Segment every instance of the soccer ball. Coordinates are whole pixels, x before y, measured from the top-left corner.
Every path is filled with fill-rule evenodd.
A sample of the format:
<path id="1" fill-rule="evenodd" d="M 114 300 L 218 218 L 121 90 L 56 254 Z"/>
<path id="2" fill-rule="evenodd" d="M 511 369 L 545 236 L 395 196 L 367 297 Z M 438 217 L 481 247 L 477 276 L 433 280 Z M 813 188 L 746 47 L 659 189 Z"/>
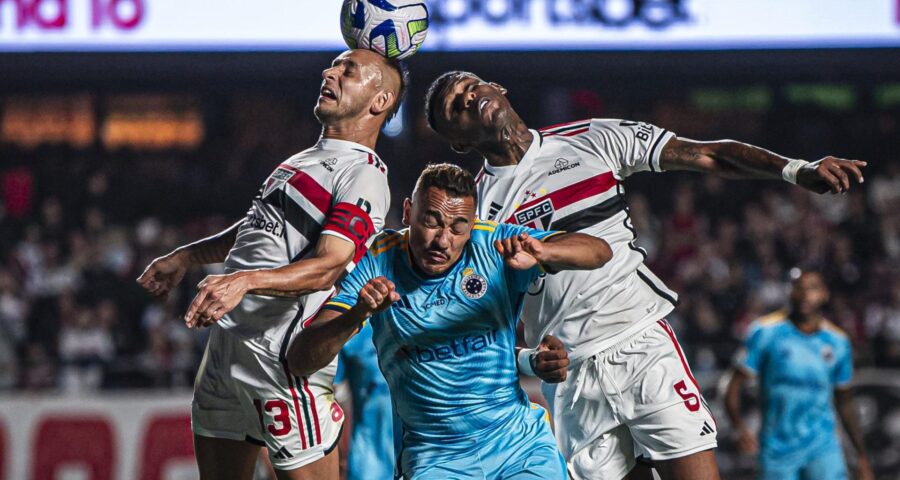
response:
<path id="1" fill-rule="evenodd" d="M 341 12 L 341 29 L 345 41 L 350 48 L 365 48 L 373 50 L 389 58 L 401 60 L 407 58 L 414 54 L 424 41 L 428 26 L 428 12 L 425 2 L 421 0 L 344 0 Z"/>

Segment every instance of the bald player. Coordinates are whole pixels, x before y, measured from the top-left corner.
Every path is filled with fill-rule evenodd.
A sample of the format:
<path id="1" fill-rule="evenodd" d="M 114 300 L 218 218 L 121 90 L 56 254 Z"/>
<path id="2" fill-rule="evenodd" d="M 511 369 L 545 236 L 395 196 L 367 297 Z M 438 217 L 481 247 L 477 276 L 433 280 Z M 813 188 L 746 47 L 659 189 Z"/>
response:
<path id="1" fill-rule="evenodd" d="M 205 277 L 184 318 L 188 327 L 211 327 L 210 338 L 196 381 L 192 409 L 192 427 L 201 479 L 251 479 L 260 448 L 265 446 L 279 479 L 306 480 L 339 478 L 337 449 L 344 413 L 334 400 L 333 383 L 336 361 L 306 377 L 291 376 L 284 357 L 293 338 L 333 293 L 334 282 L 363 256 L 373 235 L 381 230 L 390 202 L 386 166 L 373 150 L 382 125 L 397 112 L 408 81 L 402 66 L 369 50 L 351 50 L 340 54 L 322 74 L 323 80 L 314 112 L 323 129 L 316 145 L 287 159 L 264 181 L 245 218 L 219 234 L 182 247 L 153 261 L 137 281 L 153 295 L 164 296 L 179 283 L 190 266 L 224 262 L 226 274 Z"/>

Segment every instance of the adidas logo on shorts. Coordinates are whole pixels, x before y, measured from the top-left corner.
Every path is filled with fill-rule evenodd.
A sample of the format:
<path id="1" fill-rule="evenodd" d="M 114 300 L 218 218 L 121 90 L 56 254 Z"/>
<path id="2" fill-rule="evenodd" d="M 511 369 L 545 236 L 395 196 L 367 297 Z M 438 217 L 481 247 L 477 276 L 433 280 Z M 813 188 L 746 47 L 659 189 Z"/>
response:
<path id="1" fill-rule="evenodd" d="M 274 458 L 284 460 L 288 459 L 293 458 L 293 455 L 289 453 L 287 449 L 286 448 L 282 446 L 275 455 L 273 455 Z"/>
<path id="2" fill-rule="evenodd" d="M 705 420 L 701 431 L 700 436 L 706 436 L 704 435 L 715 433 L 715 431 L 712 427 L 711 428 Z"/>

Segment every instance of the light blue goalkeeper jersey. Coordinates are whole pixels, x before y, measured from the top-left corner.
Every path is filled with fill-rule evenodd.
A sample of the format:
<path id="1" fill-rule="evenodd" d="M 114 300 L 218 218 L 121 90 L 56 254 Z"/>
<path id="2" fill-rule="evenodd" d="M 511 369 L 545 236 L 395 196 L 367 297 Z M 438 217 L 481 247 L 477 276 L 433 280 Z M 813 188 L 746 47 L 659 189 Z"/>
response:
<path id="1" fill-rule="evenodd" d="M 341 285 L 340 293 L 324 307 L 345 312 L 356 303 L 359 290 L 372 278 L 384 276 L 394 282 L 401 298 L 388 309 L 370 319 L 380 367 L 389 385 L 396 412 L 402 426 L 400 451 L 401 471 L 410 472 L 434 464 L 438 458 L 445 460 L 472 455 L 474 448 L 501 438 L 508 444 L 500 447 L 521 453 L 523 443 L 539 441 L 554 446 L 554 461 L 558 462 L 554 439 L 545 423 L 543 410 L 530 403 L 518 380 L 515 352 L 516 328 L 524 295 L 530 283 L 543 273 L 538 268 L 522 271 L 509 269 L 493 246 L 493 241 L 526 232 L 534 238 L 544 239 L 558 232 L 546 232 L 519 226 L 478 221 L 459 261 L 442 276 L 424 277 L 413 268 L 408 250 L 408 230 L 396 231 L 385 230 L 373 243 L 366 255 Z M 484 478 L 495 478 L 485 471 Z M 526 424 L 535 428 L 518 428 Z"/>
<path id="2" fill-rule="evenodd" d="M 830 322 L 824 322 L 819 331 L 809 334 L 799 331 L 786 315 L 786 311 L 780 311 L 758 320 L 751 325 L 745 344 L 746 350 L 738 359 L 738 365 L 759 378 L 763 416 L 763 422 L 760 434 L 761 459 L 764 466 L 802 465 L 831 450 L 840 451 L 833 401 L 834 389 L 848 386 L 852 375 L 852 355 L 850 342 L 846 335 Z"/>

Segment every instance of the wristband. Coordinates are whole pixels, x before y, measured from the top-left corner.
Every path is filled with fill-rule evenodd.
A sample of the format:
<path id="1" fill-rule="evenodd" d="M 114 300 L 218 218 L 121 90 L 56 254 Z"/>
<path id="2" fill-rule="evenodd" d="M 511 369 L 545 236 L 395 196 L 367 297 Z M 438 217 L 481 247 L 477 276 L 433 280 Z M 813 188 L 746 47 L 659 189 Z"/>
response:
<path id="1" fill-rule="evenodd" d="M 785 166 L 782 171 L 782 176 L 784 180 L 790 183 L 795 184 L 797 183 L 797 175 L 800 169 L 806 165 L 810 162 L 803 160 L 790 160 Z"/>
<path id="2" fill-rule="evenodd" d="M 521 373 L 525 375 L 534 377 L 537 376 L 533 368 L 533 360 L 536 353 L 537 353 L 535 349 L 522 348 L 517 355 L 517 370 Z"/>

